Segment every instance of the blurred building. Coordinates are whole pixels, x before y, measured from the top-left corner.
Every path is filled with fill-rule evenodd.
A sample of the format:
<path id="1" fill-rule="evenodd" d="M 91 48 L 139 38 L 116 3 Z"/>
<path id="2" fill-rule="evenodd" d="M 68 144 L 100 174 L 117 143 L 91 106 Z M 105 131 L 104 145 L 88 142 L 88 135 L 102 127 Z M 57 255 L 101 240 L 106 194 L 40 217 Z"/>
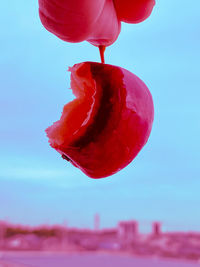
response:
<path id="1" fill-rule="evenodd" d="M 152 232 L 153 236 L 157 236 L 157 237 L 161 235 L 162 234 L 161 227 L 161 223 L 159 222 L 154 222 L 152 225 Z"/>
<path id="2" fill-rule="evenodd" d="M 138 236 L 139 236 L 138 227 L 138 222 L 136 221 L 123 221 L 125 222 L 120 222 L 118 225 L 118 237 L 121 247 L 124 248 L 130 247 L 133 243 L 137 242 Z"/>
<path id="3" fill-rule="evenodd" d="M 5 235 L 6 227 L 6 223 L 5 223 L 2 221 L 0 221 L 0 249 L 4 247 Z"/>
<path id="4" fill-rule="evenodd" d="M 95 231 L 99 231 L 100 227 L 100 217 L 98 213 L 96 215 L 95 213 L 94 220 L 94 229 Z"/>

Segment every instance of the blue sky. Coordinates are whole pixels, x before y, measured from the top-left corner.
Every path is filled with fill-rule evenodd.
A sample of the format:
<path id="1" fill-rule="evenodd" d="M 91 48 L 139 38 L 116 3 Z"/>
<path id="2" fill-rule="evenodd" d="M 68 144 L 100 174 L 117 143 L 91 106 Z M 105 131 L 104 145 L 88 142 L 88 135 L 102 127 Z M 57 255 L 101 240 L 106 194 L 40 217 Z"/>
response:
<path id="1" fill-rule="evenodd" d="M 199 0 L 194 0 L 191 6 L 184 0 L 157 0 L 157 4 L 151 17 L 143 23 L 135 25 L 123 24 L 121 33 L 116 43 L 107 49 L 105 56 L 107 63 L 124 67 L 139 76 L 148 86 L 153 96 L 155 108 L 155 119 L 153 129 L 148 143 L 135 160 L 126 168 L 110 178 L 98 180 L 92 180 L 61 159 L 58 153 L 49 147 L 44 131 L 53 122 L 59 119 L 64 104 L 73 98 L 69 88 L 69 74 L 66 69 L 78 62 L 89 61 L 99 61 L 98 49 L 86 42 L 75 44 L 65 43 L 45 30 L 39 21 L 37 1 L 7 1 L 1 3 L 2 11 L 0 21 L 2 26 L 0 32 L 0 84 L 1 88 L 0 111 L 0 219 L 7 219 L 13 222 L 30 224 L 51 223 L 62 223 L 66 220 L 68 224 L 83 227 L 93 227 L 93 215 L 97 212 L 101 214 L 102 227 L 112 227 L 120 220 L 137 219 L 144 224 L 153 220 L 159 220 L 163 222 L 166 229 L 200 230 L 200 215 L 199 211 L 200 199 L 200 168 L 199 164 L 200 156 L 200 107 L 199 103 L 200 93 L 200 57 Z"/>

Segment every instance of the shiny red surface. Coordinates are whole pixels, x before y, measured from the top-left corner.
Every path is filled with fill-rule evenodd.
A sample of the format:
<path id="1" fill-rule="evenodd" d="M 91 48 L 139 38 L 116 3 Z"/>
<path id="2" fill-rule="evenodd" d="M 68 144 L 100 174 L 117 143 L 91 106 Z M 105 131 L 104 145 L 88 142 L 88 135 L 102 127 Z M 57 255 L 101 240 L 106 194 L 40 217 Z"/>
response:
<path id="1" fill-rule="evenodd" d="M 138 23 L 143 21 L 149 17 L 152 11 L 155 4 L 155 0 L 114 0 L 114 2 L 116 9 L 117 15 L 119 19 L 120 20 L 124 22 L 131 23 Z"/>
<path id="2" fill-rule="evenodd" d="M 81 169 L 88 176 L 94 178 L 100 178 L 112 175 L 126 166 L 131 162 L 146 143 L 149 137 L 152 126 L 154 113 L 153 102 L 150 92 L 144 83 L 136 76 L 130 72 L 120 67 L 105 64 L 89 62 L 74 65 L 71 69 L 71 87 L 74 93 L 77 98 L 65 106 L 60 120 L 56 122 L 46 130 L 50 145 L 58 151 L 64 158 L 68 160 L 75 166 Z"/>
<path id="3" fill-rule="evenodd" d="M 108 46 L 115 42 L 121 30 L 121 21 L 132 23 L 137 23 L 142 21 L 150 15 L 156 0 L 72 0 L 39 0 L 39 12 L 41 21 L 45 28 L 63 40 L 69 42 L 80 42 L 86 40 L 96 46 L 103 45 Z"/>

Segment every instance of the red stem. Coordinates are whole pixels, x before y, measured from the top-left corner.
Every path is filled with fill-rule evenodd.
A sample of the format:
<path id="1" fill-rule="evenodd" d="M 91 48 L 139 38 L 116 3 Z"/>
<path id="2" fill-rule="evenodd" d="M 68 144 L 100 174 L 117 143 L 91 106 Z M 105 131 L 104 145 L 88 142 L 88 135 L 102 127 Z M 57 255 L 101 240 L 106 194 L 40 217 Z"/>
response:
<path id="1" fill-rule="evenodd" d="M 101 64 L 102 62 L 104 65 L 105 61 L 104 54 L 106 47 L 104 45 L 100 45 L 99 48 L 100 56 L 101 60 Z"/>

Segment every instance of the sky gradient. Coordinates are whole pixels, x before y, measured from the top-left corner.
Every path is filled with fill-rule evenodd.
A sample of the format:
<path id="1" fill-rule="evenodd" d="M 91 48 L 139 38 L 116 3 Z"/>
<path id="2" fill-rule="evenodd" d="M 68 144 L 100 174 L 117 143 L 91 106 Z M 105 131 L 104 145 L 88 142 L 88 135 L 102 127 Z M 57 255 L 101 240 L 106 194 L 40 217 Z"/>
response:
<path id="1" fill-rule="evenodd" d="M 114 227 L 118 220 L 136 219 L 146 225 L 153 220 L 162 221 L 167 230 L 200 230 L 200 191 L 200 144 L 199 140 L 200 132 L 200 85 L 200 35 L 199 0 L 194 0 L 191 6 L 184 0 L 158 0 L 151 17 L 141 24 L 123 24 L 121 33 L 116 43 L 106 49 L 105 58 L 107 63 L 123 67 L 140 77 L 147 85 L 153 96 L 155 108 L 155 118 L 152 132 L 149 141 L 137 157 L 128 167 L 111 177 L 105 179 L 95 180 L 89 178 L 62 159 L 59 154 L 50 147 L 44 130 L 60 117 L 63 106 L 73 98 L 70 88 L 68 67 L 80 62 L 89 61 L 99 61 L 98 49 L 86 42 L 77 44 L 65 43 L 44 29 L 39 21 L 37 1 L 14 1 L 8 0 L 1 3 L 2 12 L 0 22 L 2 26 L 0 32 L 0 85 L 1 89 L 0 108 L 0 219 L 34 225 L 44 223 L 62 223 L 66 220 L 69 226 L 93 227 L 93 216 L 97 212 L 101 215 L 101 227 Z"/>

